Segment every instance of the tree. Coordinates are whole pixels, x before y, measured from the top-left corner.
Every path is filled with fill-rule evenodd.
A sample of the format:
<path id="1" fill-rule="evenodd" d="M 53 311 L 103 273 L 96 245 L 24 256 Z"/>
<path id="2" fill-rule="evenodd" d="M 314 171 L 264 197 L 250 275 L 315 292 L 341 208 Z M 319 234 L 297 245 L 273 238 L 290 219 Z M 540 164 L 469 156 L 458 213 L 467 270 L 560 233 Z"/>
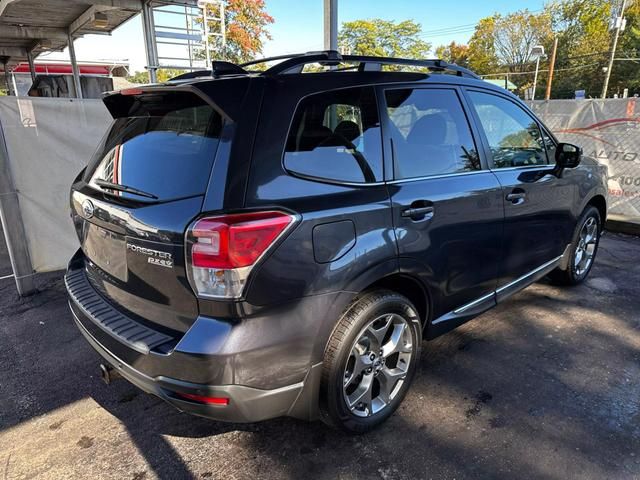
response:
<path id="1" fill-rule="evenodd" d="M 226 41 L 223 48 L 221 36 L 211 35 L 210 41 L 214 51 L 221 52 L 217 56 L 221 59 L 236 63 L 241 63 L 252 60 L 261 54 L 265 40 L 270 40 L 271 36 L 267 27 L 275 21 L 266 11 L 265 0 L 227 0 L 225 7 Z M 208 6 L 208 14 L 212 17 L 219 16 L 219 9 L 213 6 Z M 210 31 L 214 32 L 219 30 L 220 24 L 214 20 L 209 20 Z M 204 52 L 200 55 L 204 58 Z"/>
<path id="2" fill-rule="evenodd" d="M 464 44 L 459 44 L 453 41 L 448 45 L 442 45 L 436 48 L 436 57 L 455 64 L 465 67 L 469 67 L 469 47 Z"/>
<path id="3" fill-rule="evenodd" d="M 474 33 L 469 43 L 469 48 L 468 52 L 470 68 L 478 74 L 485 74 L 494 73 L 499 70 L 499 60 L 496 54 L 494 33 L 496 29 L 496 17 L 487 17 L 480 20 L 477 25 Z"/>
<path id="4" fill-rule="evenodd" d="M 340 47 L 355 55 L 367 55 L 421 59 L 427 58 L 431 45 L 420 38 L 421 25 L 411 20 L 407 20 L 400 22 L 390 21 L 379 19 L 359 20 L 343 23 L 337 39 Z"/>
<path id="5" fill-rule="evenodd" d="M 602 69 L 606 64 L 607 54 L 610 42 L 609 23 L 611 12 L 611 0 L 566 0 L 550 6 L 554 31 L 558 38 L 558 49 L 556 67 L 561 74 L 555 77 L 552 92 L 553 98 L 572 98 L 576 90 L 585 89 L 587 96 L 599 96 L 604 80 L 604 73 Z"/>
<path id="6" fill-rule="evenodd" d="M 165 82 L 173 78 L 186 72 L 183 70 L 173 69 L 157 69 L 157 78 L 159 83 Z M 149 84 L 149 76 L 148 72 L 138 72 L 128 76 L 127 79 L 130 82 L 136 84 Z"/>
<path id="7" fill-rule="evenodd" d="M 640 1 L 636 0 L 628 8 L 625 13 L 625 17 L 627 21 L 627 26 L 620 39 L 619 47 L 617 56 L 623 58 L 636 58 L 640 57 Z M 623 88 L 628 88 L 631 95 L 636 94 L 640 94 L 640 66 L 637 61 L 629 60 L 631 61 L 621 61 L 614 63 L 610 85 L 610 91 L 613 93 L 622 93 Z"/>
<path id="8" fill-rule="evenodd" d="M 480 21 L 469 43 L 469 57 L 471 66 L 479 73 L 491 73 L 486 70 L 499 66 L 509 72 L 521 72 L 529 70 L 532 62 L 531 50 L 533 46 L 541 44 L 548 44 L 552 36 L 552 23 L 551 16 L 548 11 L 535 14 L 526 9 L 506 15 L 496 14 Z"/>

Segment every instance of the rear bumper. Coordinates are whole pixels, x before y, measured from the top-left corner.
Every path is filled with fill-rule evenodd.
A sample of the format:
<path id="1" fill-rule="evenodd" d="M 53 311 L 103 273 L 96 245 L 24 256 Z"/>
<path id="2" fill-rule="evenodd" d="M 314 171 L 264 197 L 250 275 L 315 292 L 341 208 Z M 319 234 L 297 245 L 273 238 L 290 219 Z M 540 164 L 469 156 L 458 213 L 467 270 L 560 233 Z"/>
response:
<path id="1" fill-rule="evenodd" d="M 254 422 L 281 416 L 292 416 L 303 419 L 316 419 L 321 363 L 313 361 L 314 337 L 317 332 L 308 330 L 319 309 L 317 303 L 328 300 L 310 297 L 291 306 L 281 306 L 262 315 L 234 322 L 200 315 L 186 333 L 180 334 L 156 330 L 153 324 L 129 316 L 117 306 L 99 294 L 83 274 L 83 265 L 72 262 L 65 278 L 71 311 L 76 325 L 93 348 L 123 377 L 144 391 L 156 395 L 182 411 L 222 421 L 237 422 Z M 228 405 L 207 404 L 179 397 L 179 393 L 210 397 L 228 398 Z M 314 301 L 314 308 L 306 308 Z"/>
<path id="2" fill-rule="evenodd" d="M 308 417 L 303 413 L 308 410 L 303 403 L 302 394 L 306 381 L 272 390 L 265 390 L 237 385 L 228 385 L 214 386 L 195 384 L 161 376 L 153 378 L 148 376 L 122 361 L 97 341 L 85 327 L 72 307 L 74 320 L 80 331 L 93 348 L 124 378 L 142 390 L 159 397 L 180 410 L 188 413 L 222 421 L 243 423 L 254 422 L 287 415 Z M 211 397 L 221 397 L 230 399 L 228 405 L 211 405 L 198 403 L 178 398 L 177 393 L 192 394 Z"/>

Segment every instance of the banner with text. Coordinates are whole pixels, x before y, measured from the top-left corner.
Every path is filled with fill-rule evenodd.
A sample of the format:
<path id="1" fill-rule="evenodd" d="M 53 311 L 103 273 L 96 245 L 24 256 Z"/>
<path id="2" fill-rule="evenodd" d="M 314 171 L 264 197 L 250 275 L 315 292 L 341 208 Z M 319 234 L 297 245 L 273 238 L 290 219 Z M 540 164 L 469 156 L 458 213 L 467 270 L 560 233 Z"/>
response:
<path id="1" fill-rule="evenodd" d="M 640 222 L 640 99 L 636 98 L 622 99 L 590 100 L 558 100 L 533 102 L 532 109 L 560 140 L 581 146 L 585 154 L 608 166 L 609 172 L 609 213 L 625 216 L 625 220 Z"/>

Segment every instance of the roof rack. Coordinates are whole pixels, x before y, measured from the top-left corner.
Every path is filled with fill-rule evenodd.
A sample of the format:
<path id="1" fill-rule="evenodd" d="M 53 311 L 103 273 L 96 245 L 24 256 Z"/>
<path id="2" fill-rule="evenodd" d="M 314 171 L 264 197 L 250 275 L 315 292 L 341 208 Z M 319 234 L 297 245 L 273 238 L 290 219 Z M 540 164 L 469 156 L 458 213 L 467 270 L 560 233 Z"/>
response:
<path id="1" fill-rule="evenodd" d="M 441 72 L 451 72 L 458 76 L 480 79 L 478 75 L 467 69 L 440 59 L 427 59 L 421 60 L 401 58 L 352 55 L 342 55 L 338 52 L 333 50 L 327 50 L 298 54 L 284 55 L 256 60 L 239 65 L 239 67 L 244 68 L 249 66 L 278 60 L 282 61 L 264 71 L 262 75 L 269 76 L 282 74 L 301 73 L 305 65 L 315 63 L 330 66 L 336 66 L 342 63 L 359 63 L 358 71 L 380 71 L 383 65 L 401 65 L 426 68 L 432 71 Z"/>
<path id="2" fill-rule="evenodd" d="M 467 69 L 440 59 L 425 59 L 421 60 L 401 58 L 353 55 L 342 55 L 338 52 L 333 50 L 325 50 L 263 58 L 240 64 L 223 61 L 213 61 L 211 70 L 194 71 L 177 76 L 170 80 L 184 80 L 205 77 L 212 77 L 216 78 L 227 75 L 240 75 L 252 73 L 259 73 L 265 76 L 273 76 L 283 74 L 289 74 L 302 73 L 305 65 L 317 63 L 327 66 L 337 66 L 344 63 L 359 65 L 345 68 L 340 70 L 375 71 L 381 71 L 383 65 L 400 65 L 426 68 L 431 71 L 438 72 L 449 72 L 459 76 L 480 79 L 478 75 Z M 264 71 L 254 71 L 246 68 L 251 66 L 274 61 L 280 61 Z"/>

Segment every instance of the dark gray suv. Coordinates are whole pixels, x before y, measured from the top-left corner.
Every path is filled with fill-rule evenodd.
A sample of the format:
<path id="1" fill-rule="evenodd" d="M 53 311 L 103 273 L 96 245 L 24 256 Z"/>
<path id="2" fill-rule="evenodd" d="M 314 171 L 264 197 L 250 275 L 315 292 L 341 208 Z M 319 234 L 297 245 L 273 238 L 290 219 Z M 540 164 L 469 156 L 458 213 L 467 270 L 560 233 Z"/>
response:
<path id="1" fill-rule="evenodd" d="M 560 143 L 517 97 L 480 80 L 471 71 L 443 62 L 341 55 L 328 51 L 263 60 L 240 66 L 216 61 L 211 71 L 189 74 L 161 85 L 151 85 L 110 94 L 103 99 L 115 121 L 86 169 L 77 178 L 71 190 L 71 208 L 81 247 L 71 260 L 65 278 L 75 323 L 104 361 L 103 374 L 108 381 L 115 373 L 186 412 L 231 422 L 252 422 L 285 415 L 306 419 L 320 418 L 350 432 L 363 432 L 383 422 L 398 407 L 411 383 L 423 339 L 432 339 L 480 314 L 547 274 L 558 283 L 576 284 L 584 280 L 593 264 L 606 212 L 606 170 L 573 145 Z M 258 71 L 259 62 L 272 66 Z"/>

